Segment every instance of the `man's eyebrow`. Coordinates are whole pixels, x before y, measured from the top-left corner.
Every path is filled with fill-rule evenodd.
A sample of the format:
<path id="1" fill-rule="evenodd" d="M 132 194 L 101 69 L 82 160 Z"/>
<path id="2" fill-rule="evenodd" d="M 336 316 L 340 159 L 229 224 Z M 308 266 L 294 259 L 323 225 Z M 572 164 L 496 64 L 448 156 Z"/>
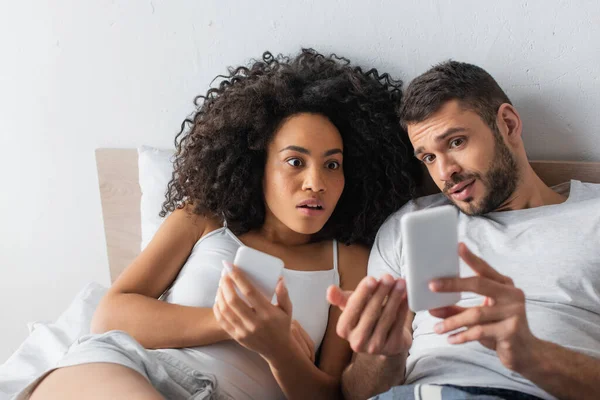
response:
<path id="1" fill-rule="evenodd" d="M 466 128 L 462 127 L 454 127 L 446 130 L 446 131 L 435 138 L 435 142 L 440 142 L 444 140 L 449 136 L 454 134 L 458 132 L 462 132 L 467 130 Z M 424 147 L 422 146 L 421 146 L 416 149 L 415 149 L 414 153 L 415 157 L 419 155 L 425 151 Z"/>
<path id="2" fill-rule="evenodd" d="M 309 155 L 312 153 L 307 149 L 299 146 L 291 145 L 280 150 L 280 152 L 282 152 L 288 150 L 295 151 L 304 154 Z M 335 154 L 343 154 L 342 150 L 338 148 L 334 148 L 336 149 L 331 149 L 326 151 L 324 154 L 325 157 Z"/>

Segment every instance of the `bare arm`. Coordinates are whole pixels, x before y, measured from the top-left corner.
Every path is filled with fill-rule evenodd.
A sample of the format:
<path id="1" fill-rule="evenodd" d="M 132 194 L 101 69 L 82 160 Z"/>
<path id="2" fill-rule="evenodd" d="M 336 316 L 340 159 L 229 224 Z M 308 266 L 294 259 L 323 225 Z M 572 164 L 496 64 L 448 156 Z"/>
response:
<path id="1" fill-rule="evenodd" d="M 176 305 L 157 300 L 176 277 L 196 242 L 209 228 L 209 222 L 203 217 L 193 214 L 186 209 L 180 209 L 173 212 L 164 222 L 147 248 L 133 261 L 119 277 L 99 304 L 92 321 L 92 332 L 99 333 L 117 329 L 125 331 L 131 335 L 146 348 L 172 348 L 196 346 L 218 342 L 229 338 L 215 320 L 212 308 L 201 308 Z"/>
<path id="2" fill-rule="evenodd" d="M 553 343 L 540 340 L 532 353 L 532 358 L 518 372 L 544 390 L 561 399 L 598 399 L 600 395 L 600 360 L 591 357 L 565 348 Z"/>
<path id="3" fill-rule="evenodd" d="M 371 397 L 376 394 L 382 393 L 388 390 L 393 386 L 401 385 L 404 380 L 404 375 L 407 352 L 394 356 L 372 355 L 364 353 L 356 353 L 351 364 L 344 373 L 343 382 L 344 399 L 351 400 L 366 399 Z"/>
<path id="4" fill-rule="evenodd" d="M 413 314 L 409 313 L 404 321 L 403 331 L 391 330 L 390 335 L 405 336 L 399 343 L 401 347 L 396 348 L 401 352 L 394 355 L 386 355 L 363 353 L 356 353 L 351 364 L 344 373 L 343 378 L 343 388 L 344 398 L 348 400 L 353 400 L 366 399 L 380 393 L 388 391 L 391 387 L 403 384 L 405 379 L 406 361 L 408 354 L 408 349 L 409 345 L 412 341 L 412 324 Z"/>
<path id="5" fill-rule="evenodd" d="M 346 399 L 365 399 L 387 390 L 392 386 L 402 383 L 405 375 L 405 361 L 412 342 L 412 332 L 411 325 L 413 316 L 408 310 L 405 291 L 405 283 L 403 279 L 396 279 L 385 273 L 379 281 L 370 276 L 363 279 L 354 291 L 343 291 L 336 287 L 331 287 L 328 292 L 328 299 L 332 305 L 339 307 L 342 311 L 336 330 L 339 336 L 346 339 L 356 354 L 351 364 L 345 371 L 342 378 L 343 393 Z"/>

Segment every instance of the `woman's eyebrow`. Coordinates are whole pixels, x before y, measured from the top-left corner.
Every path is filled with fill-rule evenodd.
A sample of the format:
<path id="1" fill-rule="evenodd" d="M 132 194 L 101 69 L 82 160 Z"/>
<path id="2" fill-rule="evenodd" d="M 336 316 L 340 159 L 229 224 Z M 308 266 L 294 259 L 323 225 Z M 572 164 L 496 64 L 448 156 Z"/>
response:
<path id="1" fill-rule="evenodd" d="M 296 151 L 305 154 L 310 155 L 310 151 L 307 149 L 299 146 L 291 145 L 280 150 L 279 152 L 282 152 L 288 150 Z"/>
<path id="2" fill-rule="evenodd" d="M 335 154 L 343 154 L 343 151 L 341 149 L 337 148 L 333 149 L 332 149 L 325 152 L 324 155 L 326 157 Z"/>
<path id="3" fill-rule="evenodd" d="M 307 149 L 299 146 L 291 145 L 280 150 L 279 152 L 284 152 L 282 151 L 290 150 L 309 155 L 312 153 Z M 343 154 L 342 150 L 338 148 L 334 148 L 336 149 L 331 149 L 324 152 L 324 157 L 329 156 L 335 154 Z"/>

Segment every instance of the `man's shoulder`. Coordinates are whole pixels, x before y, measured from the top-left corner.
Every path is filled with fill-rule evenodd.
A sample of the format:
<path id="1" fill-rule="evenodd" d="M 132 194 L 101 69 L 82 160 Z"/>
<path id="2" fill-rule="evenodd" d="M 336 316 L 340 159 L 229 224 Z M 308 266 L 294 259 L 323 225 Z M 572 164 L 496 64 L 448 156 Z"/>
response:
<path id="1" fill-rule="evenodd" d="M 595 199 L 600 198 L 600 184 L 596 183 L 584 182 L 574 180 L 570 182 L 570 190 L 575 194 L 577 198 L 582 200 Z"/>

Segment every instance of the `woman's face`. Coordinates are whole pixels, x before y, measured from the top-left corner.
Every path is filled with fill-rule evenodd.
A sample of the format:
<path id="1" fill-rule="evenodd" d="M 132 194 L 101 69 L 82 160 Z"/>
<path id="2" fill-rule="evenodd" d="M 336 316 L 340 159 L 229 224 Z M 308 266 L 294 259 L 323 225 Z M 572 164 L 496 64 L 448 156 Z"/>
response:
<path id="1" fill-rule="evenodd" d="M 302 113 L 291 116 L 284 121 L 268 145 L 263 184 L 266 212 L 265 223 L 281 223 L 294 232 L 311 235 L 321 230 L 332 214 L 341 195 L 345 184 L 343 169 L 343 143 L 339 131 L 324 115 L 308 113 Z"/>

